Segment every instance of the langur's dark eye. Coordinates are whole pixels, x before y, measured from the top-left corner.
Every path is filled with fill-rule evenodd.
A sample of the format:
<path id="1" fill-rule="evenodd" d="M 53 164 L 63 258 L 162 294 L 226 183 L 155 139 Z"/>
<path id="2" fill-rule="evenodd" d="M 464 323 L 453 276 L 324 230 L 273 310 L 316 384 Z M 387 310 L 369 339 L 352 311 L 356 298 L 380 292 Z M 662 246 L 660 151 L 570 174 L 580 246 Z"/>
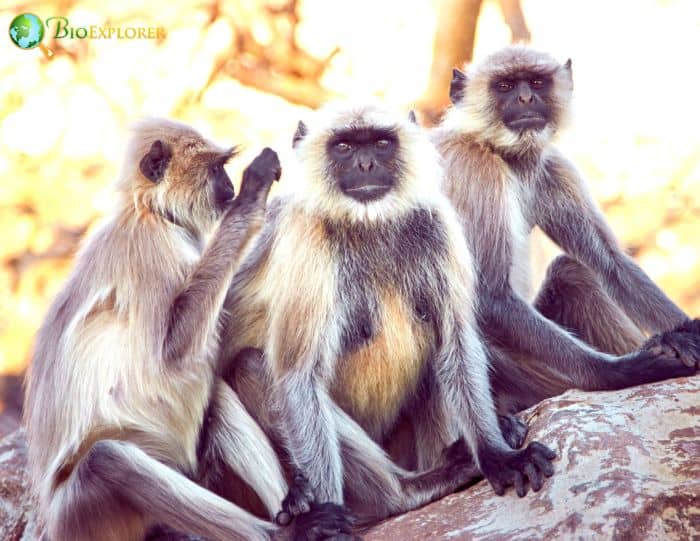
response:
<path id="1" fill-rule="evenodd" d="M 385 139 L 378 139 L 375 144 L 377 148 L 382 149 L 386 149 L 390 144 L 389 140 Z"/>
<path id="2" fill-rule="evenodd" d="M 345 142 L 340 142 L 335 144 L 335 148 L 338 152 L 342 154 L 346 154 L 350 152 L 352 150 L 352 146 L 349 144 Z"/>
<path id="3" fill-rule="evenodd" d="M 500 81 L 496 83 L 496 87 L 498 91 L 503 92 L 507 92 L 513 89 L 514 87 L 513 83 L 509 81 Z"/>
<path id="4" fill-rule="evenodd" d="M 537 87 L 541 87 L 544 85 L 544 81 L 541 79 L 533 79 L 531 82 L 532 86 Z"/>

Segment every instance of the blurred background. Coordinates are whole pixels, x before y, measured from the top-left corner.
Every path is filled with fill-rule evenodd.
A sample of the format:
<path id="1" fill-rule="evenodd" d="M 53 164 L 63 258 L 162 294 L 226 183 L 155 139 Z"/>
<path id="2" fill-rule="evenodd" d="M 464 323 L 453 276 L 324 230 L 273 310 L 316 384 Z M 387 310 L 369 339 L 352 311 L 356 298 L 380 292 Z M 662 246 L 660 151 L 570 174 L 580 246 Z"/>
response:
<path id="1" fill-rule="evenodd" d="M 700 138 L 700 99 L 697 55 L 700 50 L 700 2 L 689 0 L 411 0 L 268 0 L 120 1 L 64 0 L 51 2 L 0 3 L 0 185 L 0 412 L 0 435 L 15 427 L 21 405 L 21 377 L 30 356 L 32 340 L 51 299 L 69 272 L 78 241 L 110 204 L 111 184 L 118 173 L 127 126 L 141 115 L 163 115 L 186 121 L 223 144 L 245 144 L 244 155 L 229 166 L 232 179 L 263 144 L 288 147 L 297 121 L 328 99 L 358 93 L 374 95 L 399 108 L 417 108 L 422 124 L 434 124 L 447 104 L 451 69 L 515 41 L 527 41 L 563 60 L 573 58 L 575 89 L 575 122 L 559 143 L 588 178 L 591 190 L 631 254 L 677 303 L 693 315 L 700 315 Z M 21 50 L 4 33 L 15 16 L 26 11 L 41 17 L 66 16 L 72 26 L 160 26 L 168 33 L 159 39 L 53 39 L 49 30 L 42 43 L 54 53 L 51 60 L 38 49 Z M 540 238 L 536 238 L 537 267 L 542 270 L 555 251 Z"/>

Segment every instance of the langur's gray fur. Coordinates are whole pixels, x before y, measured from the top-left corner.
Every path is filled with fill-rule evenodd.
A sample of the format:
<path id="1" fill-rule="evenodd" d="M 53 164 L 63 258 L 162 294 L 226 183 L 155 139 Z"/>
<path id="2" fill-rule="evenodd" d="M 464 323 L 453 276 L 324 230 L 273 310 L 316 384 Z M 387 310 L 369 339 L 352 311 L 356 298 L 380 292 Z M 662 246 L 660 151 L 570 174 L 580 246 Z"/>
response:
<path id="1" fill-rule="evenodd" d="M 485 474 L 499 491 L 513 482 L 523 493 L 521 471 L 535 453 L 547 464 L 542 470 L 551 475 L 551 452 L 536 442 L 523 451 L 513 451 L 502 437 L 490 392 L 488 360 L 475 323 L 473 306 L 475 281 L 472 258 L 453 209 L 440 189 L 441 171 L 436 153 L 418 126 L 373 105 L 344 104 L 323 109 L 313 123 L 294 139 L 298 162 L 296 191 L 272 207 L 265 230 L 235 279 L 229 296 L 230 322 L 222 338 L 222 362 L 233 364 L 242 398 L 264 427 L 283 440 L 295 466 L 306 476 L 318 501 L 349 505 L 352 513 L 364 519 L 377 519 L 421 505 L 458 487 L 476 474 L 465 451 L 459 461 L 443 461 L 442 450 L 463 436 Z M 373 130 L 394 134 L 398 141 L 394 186 L 385 196 L 365 203 L 342 194 L 329 161 L 329 141 L 339 133 L 364 134 Z M 438 465 L 436 470 L 420 474 L 400 469 L 379 446 L 387 443 L 404 414 L 423 420 L 415 450 L 423 465 Z M 266 351 L 262 369 L 255 362 L 241 363 L 238 351 L 252 347 Z M 418 409 L 429 411 L 430 415 L 412 415 Z M 271 402 L 263 397 L 271 391 Z"/>
<path id="2" fill-rule="evenodd" d="M 275 171 L 246 169 L 241 196 L 231 203 L 233 189 L 221 166 L 234 150 L 217 147 L 187 126 L 155 118 L 136 125 L 117 190 L 117 207 L 86 240 L 68 281 L 51 306 L 38 335 L 28 376 L 25 420 L 29 442 L 29 466 L 32 485 L 39 497 L 39 515 L 48 541 L 141 541 L 150 525 L 161 522 L 214 541 L 266 539 L 278 529 L 192 481 L 203 477 L 197 452 L 205 413 L 213 408 L 206 445 L 216 448 L 216 457 L 258 490 L 273 515 L 288 487 L 270 443 L 225 382 L 215 376 L 214 363 L 217 357 L 219 317 L 227 289 L 244 247 L 262 224 L 266 197 Z M 266 149 L 267 163 L 277 162 L 273 152 Z M 213 231 L 213 237 L 205 246 L 204 237 Z"/>
<path id="3" fill-rule="evenodd" d="M 445 191 L 458 212 L 477 265 L 480 327 L 487 340 L 494 369 L 492 380 L 502 412 L 521 409 L 569 388 L 598 389 L 617 388 L 694 373 L 700 356 L 697 333 L 673 332 L 658 336 L 641 351 L 630 354 L 644 342 L 646 335 L 692 326 L 687 317 L 623 251 L 574 166 L 551 142 L 568 118 L 573 85 L 570 61 L 562 64 L 549 55 L 523 46 L 512 46 L 495 53 L 470 68 L 465 75 L 457 71 L 450 92 L 455 104 L 431 135 L 445 165 Z M 522 81 L 550 91 L 541 93 L 548 120 L 542 129 L 509 129 L 503 109 L 499 109 L 498 84 L 507 89 Z M 567 253 L 551 266 L 546 282 L 533 305 L 529 304 L 529 233 L 537 225 Z M 528 91 L 520 98 L 524 112 L 533 94 Z"/>

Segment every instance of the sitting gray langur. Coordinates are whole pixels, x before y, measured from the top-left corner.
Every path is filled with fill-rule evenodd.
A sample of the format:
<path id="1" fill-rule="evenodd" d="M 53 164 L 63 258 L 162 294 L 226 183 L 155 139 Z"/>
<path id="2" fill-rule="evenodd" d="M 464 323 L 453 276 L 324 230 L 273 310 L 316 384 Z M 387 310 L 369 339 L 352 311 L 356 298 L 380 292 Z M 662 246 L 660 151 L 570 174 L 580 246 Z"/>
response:
<path id="1" fill-rule="evenodd" d="M 205 471 L 212 465 L 199 459 L 204 454 L 214 455 L 254 489 L 274 517 L 288 488 L 272 445 L 229 386 L 214 374 L 218 348 L 217 332 L 223 301 L 244 247 L 263 223 L 266 198 L 272 182 L 280 177 L 280 165 L 275 153 L 267 148 L 244 171 L 240 196 L 234 199 L 234 188 L 223 167 L 235 150 L 218 147 L 187 126 L 164 120 L 150 120 L 137 125 L 117 189 L 117 208 L 88 239 L 65 286 L 54 301 L 39 332 L 28 376 L 25 420 L 29 445 L 28 457 L 32 486 L 39 498 L 39 520 L 44 541 L 141 541 L 149 527 L 160 523 L 216 541 L 282 539 L 293 537 L 293 532 L 260 519 L 206 489 L 216 489 Z M 206 440 L 201 433 L 205 415 L 210 418 Z M 212 239 L 205 245 L 204 236 L 213 231 Z"/>
<path id="2" fill-rule="evenodd" d="M 543 477 L 552 474 L 553 451 L 534 441 L 525 449 L 514 449 L 504 440 L 491 396 L 488 360 L 474 320 L 474 276 L 472 259 L 453 208 L 440 189 L 441 172 L 435 150 L 416 124 L 393 116 L 375 105 L 350 105 L 326 108 L 309 128 L 301 122 L 294 141 L 299 170 L 295 193 L 269 206 L 267 224 L 251 253 L 236 274 L 226 305 L 231 315 L 222 337 L 222 362 L 240 373 L 233 386 L 261 425 L 281 439 L 308 490 L 293 491 L 283 507 L 291 516 L 320 504 L 334 505 L 341 516 L 345 506 L 359 520 L 374 520 L 412 509 L 457 489 L 478 474 L 467 450 L 499 495 L 511 484 L 524 496 L 528 478 L 534 491 L 542 487 Z M 425 410 L 415 416 L 421 436 L 415 451 L 437 467 L 427 472 L 409 472 L 395 465 L 380 447 L 391 435 L 401 415 Z M 240 351 L 264 350 L 264 366 L 242 361 Z M 316 503 L 298 502 L 295 496 L 313 495 Z M 457 443 L 443 455 L 446 447 L 465 438 L 468 450 Z"/>
<path id="3" fill-rule="evenodd" d="M 464 74 L 456 69 L 449 93 L 454 105 L 431 135 L 447 167 L 445 189 L 459 215 L 475 259 L 479 305 L 478 325 L 487 342 L 493 365 L 492 381 L 500 413 L 514 412 L 574 386 L 586 390 L 616 389 L 696 373 L 700 359 L 700 321 L 691 321 L 622 250 L 602 214 L 588 194 L 584 182 L 574 166 L 551 142 L 568 116 L 573 86 L 571 60 L 561 65 L 550 56 L 520 45 L 497 51 Z M 529 304 L 529 271 L 528 234 L 537 225 L 566 253 L 552 262 L 545 282 L 533 304 Z M 645 343 L 647 333 L 656 335 Z"/>

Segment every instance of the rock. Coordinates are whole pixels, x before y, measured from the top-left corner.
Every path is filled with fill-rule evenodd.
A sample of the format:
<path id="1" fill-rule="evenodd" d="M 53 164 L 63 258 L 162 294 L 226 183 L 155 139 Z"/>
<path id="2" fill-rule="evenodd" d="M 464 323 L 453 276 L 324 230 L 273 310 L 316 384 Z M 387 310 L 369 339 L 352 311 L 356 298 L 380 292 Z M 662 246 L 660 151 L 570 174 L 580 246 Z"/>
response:
<path id="1" fill-rule="evenodd" d="M 700 375 L 612 392 L 588 393 L 572 391 L 540 403 L 523 414 L 530 424 L 530 438 L 540 441 L 557 450 L 556 472 L 539 493 L 518 498 L 512 489 L 503 497 L 496 496 L 485 481 L 420 509 L 381 523 L 364 534 L 366 541 L 403 540 L 489 540 L 610 539 L 632 541 L 652 539 L 679 540 L 700 539 Z M 21 429 L 0 442 L 0 541 L 36 541 L 32 511 L 34 504 L 27 494 L 26 461 L 26 443 Z"/>
<path id="2" fill-rule="evenodd" d="M 0 439 L 15 431 L 19 426 L 22 413 L 23 395 L 23 385 L 24 375 L 0 375 Z"/>
<path id="3" fill-rule="evenodd" d="M 523 414 L 531 427 L 528 440 L 535 439 L 558 451 L 554 474 L 539 493 L 518 498 L 512 489 L 503 497 L 496 496 L 485 481 L 420 509 L 383 522 L 364 535 L 366 541 L 393 540 L 490 540 L 610 539 L 630 541 L 654 539 L 672 540 L 700 540 L 700 377 L 696 376 L 612 392 L 590 393 L 571 391 L 538 404 Z"/>
<path id="4" fill-rule="evenodd" d="M 26 441 L 23 430 L 21 428 L 0 441 L 0 541 L 36 541 L 35 531 L 32 511 L 35 505 L 28 490 L 28 481 L 26 469 L 27 455 Z"/>

